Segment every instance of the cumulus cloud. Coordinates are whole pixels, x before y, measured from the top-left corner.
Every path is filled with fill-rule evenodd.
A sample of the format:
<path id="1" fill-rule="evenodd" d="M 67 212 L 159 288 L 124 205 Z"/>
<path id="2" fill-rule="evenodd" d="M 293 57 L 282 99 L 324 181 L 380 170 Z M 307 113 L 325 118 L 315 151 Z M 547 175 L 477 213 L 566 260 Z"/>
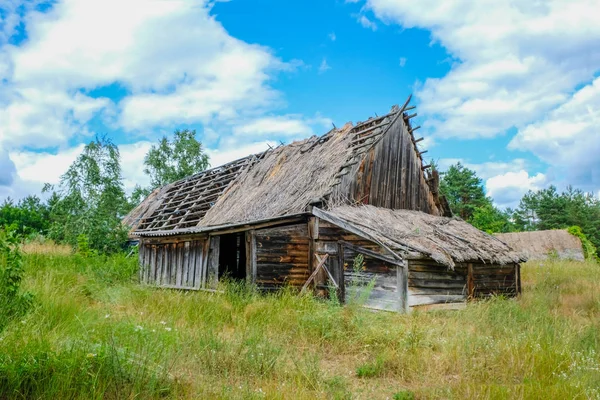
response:
<path id="1" fill-rule="evenodd" d="M 546 186 L 549 182 L 549 177 L 542 173 L 531 175 L 527 172 L 528 162 L 524 159 L 516 159 L 506 162 L 499 162 L 495 161 L 480 163 L 472 163 L 459 158 L 446 158 L 438 160 L 438 165 L 442 171 L 459 162 L 467 168 L 476 172 L 477 176 L 483 180 L 487 195 L 492 197 L 496 205 L 502 208 L 510 207 L 515 208 L 524 194 L 531 190 L 539 190 Z"/>
<path id="2" fill-rule="evenodd" d="M 360 24 L 365 28 L 375 31 L 377 30 L 377 24 L 364 15 L 363 16 L 362 14 L 357 16 L 357 19 Z"/>
<path id="3" fill-rule="evenodd" d="M 234 127 L 233 130 L 234 135 L 238 136 L 253 137 L 276 136 L 296 138 L 304 138 L 316 134 L 323 134 L 322 130 L 332 126 L 331 119 L 318 116 L 314 118 L 303 118 L 297 115 L 289 115 L 285 116 L 269 116 L 256 119 Z M 313 126 L 318 127 L 318 130 L 313 129 Z"/>
<path id="4" fill-rule="evenodd" d="M 404 67 L 406 65 L 407 59 L 406 57 L 401 57 L 399 60 L 399 65 L 400 67 Z"/>
<path id="5" fill-rule="evenodd" d="M 16 172 L 16 168 L 8 153 L 0 147 L 0 187 L 5 186 L 10 186 L 13 182 L 15 178 Z"/>
<path id="6" fill-rule="evenodd" d="M 592 83 L 575 92 L 566 102 L 539 121 L 528 125 L 521 129 L 508 145 L 510 149 L 531 151 L 544 161 L 562 170 L 566 177 L 567 182 L 590 191 L 596 191 L 600 186 L 600 123 L 600 78 L 596 78 Z"/>
<path id="7" fill-rule="evenodd" d="M 417 93 L 422 103 L 420 110 L 435 118 L 429 122 L 429 127 L 440 136 L 475 137 L 488 137 L 496 135 L 513 126 L 521 126 L 539 117 L 565 100 L 568 94 L 575 86 L 592 78 L 600 66 L 600 25 L 596 23 L 597 1 L 581 0 L 552 0 L 544 2 L 514 2 L 509 0 L 473 2 L 465 0 L 455 0 L 442 3 L 432 0 L 416 2 L 405 0 L 368 0 L 366 6 L 379 18 L 390 23 L 397 23 L 406 28 L 423 28 L 431 31 L 432 38 L 446 48 L 455 59 L 450 72 L 443 78 L 426 80 Z"/>
<path id="8" fill-rule="evenodd" d="M 92 118 L 105 117 L 115 126 L 129 130 L 139 130 L 184 123 L 204 123 L 260 113 L 278 103 L 280 95 L 268 85 L 273 72 L 294 68 L 275 57 L 268 48 L 244 42 L 230 36 L 219 22 L 210 15 L 211 2 L 133 0 L 126 2 L 115 0 L 64 0 L 53 5 L 49 11 L 29 11 L 22 18 L 16 9 L 4 19 L 17 20 L 22 19 L 27 31 L 27 39 L 17 46 L 0 41 L 0 60 L 4 60 L 6 79 L 0 81 L 0 131 L 3 142 L 16 146 L 46 147 L 66 144 L 70 138 L 85 132 L 85 126 Z M 118 102 L 104 98 L 91 98 L 91 91 L 114 84 L 122 86 L 128 93 Z"/>
<path id="9" fill-rule="evenodd" d="M 517 172 L 507 172 L 490 178 L 486 180 L 486 185 L 487 193 L 493 198 L 495 203 L 502 208 L 509 207 L 514 208 L 518 206 L 520 200 L 527 191 L 531 190 L 535 191 L 541 189 L 546 186 L 547 178 L 544 174 L 538 173 L 532 176 L 526 170 L 521 170 Z"/>

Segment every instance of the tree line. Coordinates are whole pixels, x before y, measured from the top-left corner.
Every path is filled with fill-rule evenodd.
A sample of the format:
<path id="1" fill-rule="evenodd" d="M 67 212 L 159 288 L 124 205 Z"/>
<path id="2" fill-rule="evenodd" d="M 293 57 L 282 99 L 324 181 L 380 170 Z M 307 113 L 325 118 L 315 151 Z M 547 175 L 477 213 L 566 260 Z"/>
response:
<path id="1" fill-rule="evenodd" d="M 45 184 L 44 190 L 47 200 L 43 201 L 37 195 L 30 195 L 16 202 L 8 198 L 0 207 L 0 227 L 25 237 L 41 236 L 59 243 L 69 244 L 76 248 L 102 253 L 110 253 L 122 250 L 127 244 L 127 228 L 121 225 L 121 219 L 154 189 L 209 168 L 209 158 L 193 130 L 176 130 L 171 138 L 163 137 L 145 154 L 143 171 L 149 177 L 150 185 L 146 187 L 136 186 L 130 197 L 125 193 L 118 146 L 106 137 L 97 137 L 87 145 L 66 172 L 61 177 L 58 185 Z M 447 199 L 454 214 L 478 228 L 489 233 L 526 231 L 580 227 L 579 233 L 586 236 L 594 247 L 600 246 L 600 201 L 593 195 L 572 187 L 560 192 L 553 186 L 537 191 L 530 191 L 524 195 L 516 209 L 500 209 L 494 205 L 493 199 L 486 194 L 482 179 L 473 171 L 458 163 L 441 172 L 440 191 Z"/>
<path id="2" fill-rule="evenodd" d="M 535 191 L 528 191 L 521 199 L 518 206 L 514 209 L 508 208 L 503 210 L 496 207 L 492 198 L 486 195 L 482 179 L 478 177 L 474 171 L 467 168 L 459 162 L 449 167 L 447 171 L 441 173 L 440 188 L 440 193 L 446 197 L 454 214 L 480 229 L 489 233 L 498 233 L 532 231 L 554 229 L 571 229 L 572 233 L 581 237 L 584 241 L 588 240 L 593 247 L 588 249 L 587 253 L 595 253 L 595 248 L 600 247 L 600 200 L 592 194 L 569 186 L 561 192 L 554 186 Z"/>
<path id="3" fill-rule="evenodd" d="M 41 237 L 50 239 L 58 243 L 65 243 L 85 252 L 114 253 L 123 250 L 127 243 L 127 227 L 122 226 L 121 221 L 123 217 L 156 188 L 206 169 L 209 165 L 209 160 L 202 145 L 196 138 L 196 130 L 176 130 L 172 138 L 163 137 L 157 144 L 152 146 L 144 158 L 144 173 L 149 177 L 150 185 L 146 187 L 136 185 L 131 196 L 127 196 L 124 188 L 119 149 L 108 137 L 97 137 L 83 148 L 82 152 L 61 177 L 57 185 L 46 184 L 42 191 L 46 194 L 47 200 L 43 201 L 36 195 L 30 195 L 16 202 L 8 197 L 0 207 L 0 228 L 27 238 Z"/>

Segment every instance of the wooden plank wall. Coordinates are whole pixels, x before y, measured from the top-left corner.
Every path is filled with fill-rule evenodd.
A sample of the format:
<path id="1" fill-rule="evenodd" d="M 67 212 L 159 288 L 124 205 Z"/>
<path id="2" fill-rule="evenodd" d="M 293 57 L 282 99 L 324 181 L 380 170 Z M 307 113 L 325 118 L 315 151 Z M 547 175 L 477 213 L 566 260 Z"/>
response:
<path id="1" fill-rule="evenodd" d="M 409 307 L 429 306 L 436 304 L 463 303 L 470 298 L 482 298 L 497 295 L 514 296 L 520 292 L 520 269 L 518 265 L 513 264 L 501 266 L 501 265 L 477 263 L 464 263 L 456 265 L 454 270 L 449 270 L 446 266 L 439 264 L 432 260 L 409 260 Z M 468 277 L 470 272 L 473 277 Z"/>
<path id="2" fill-rule="evenodd" d="M 321 220 L 319 224 L 319 232 L 316 247 L 316 252 L 329 254 L 328 267 L 334 271 L 338 270 L 343 271 L 344 281 L 344 298 L 346 302 L 361 296 L 372 285 L 372 289 L 365 301 L 364 306 L 376 309 L 395 311 L 399 311 L 400 301 L 400 296 L 398 285 L 397 266 L 364 254 L 364 268 L 359 271 L 354 271 L 354 260 L 358 253 L 349 248 L 338 244 L 341 240 L 377 253 L 383 254 L 381 247 L 377 244 L 356 235 L 350 233 L 334 225 Z M 339 257 L 341 248 L 343 252 L 343 258 Z M 339 266 L 340 261 L 344 264 Z"/>
<path id="3" fill-rule="evenodd" d="M 192 238 L 184 240 L 161 241 L 157 240 L 141 240 L 139 249 L 140 275 L 140 281 L 147 284 L 163 287 L 183 289 L 202 289 L 206 280 L 206 256 L 208 249 L 208 242 L 206 238 Z"/>
<path id="4" fill-rule="evenodd" d="M 376 145 L 366 153 L 362 159 L 350 169 L 349 173 L 342 176 L 340 184 L 334 188 L 334 198 L 346 199 L 355 202 L 388 208 L 417 210 L 436 215 L 441 215 L 443 211 L 438 209 L 433 196 L 426 181 L 425 175 L 422 169 L 422 162 L 415 148 L 412 137 L 403 119 L 399 118 Z"/>
<path id="5" fill-rule="evenodd" d="M 501 266 L 500 265 L 476 263 L 472 264 L 473 274 L 474 291 L 473 296 L 481 298 L 496 295 L 514 296 L 520 292 L 519 282 L 520 278 L 520 269 L 518 265 L 513 264 Z"/>
<path id="6" fill-rule="evenodd" d="M 254 240 L 256 244 L 256 278 L 255 282 L 258 287 L 264 290 L 274 290 L 285 285 L 300 287 L 304 284 L 310 275 L 309 264 L 309 240 L 307 223 L 255 230 L 254 235 Z"/>
<path id="7" fill-rule="evenodd" d="M 434 304 L 465 303 L 468 295 L 467 280 L 467 272 L 465 266 L 457 266 L 454 271 L 443 265 L 439 264 L 432 260 L 408 260 L 408 301 L 409 307 L 429 306 Z"/>

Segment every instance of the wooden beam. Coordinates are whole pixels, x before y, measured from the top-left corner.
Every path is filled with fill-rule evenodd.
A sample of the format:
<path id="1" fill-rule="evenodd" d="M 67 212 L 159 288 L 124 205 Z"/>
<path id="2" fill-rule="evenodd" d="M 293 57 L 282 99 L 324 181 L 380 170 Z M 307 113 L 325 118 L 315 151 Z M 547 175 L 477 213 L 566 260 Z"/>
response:
<path id="1" fill-rule="evenodd" d="M 426 150 L 419 152 L 419 156 L 421 156 L 423 154 L 427 153 L 428 151 L 429 150 Z"/>
<path id="2" fill-rule="evenodd" d="M 370 257 L 395 265 L 405 265 L 400 261 L 386 256 L 360 246 L 357 246 L 353 244 L 343 240 L 339 240 L 338 243 L 345 247 L 346 247 L 356 252 L 361 253 Z"/>
<path id="3" fill-rule="evenodd" d="M 415 144 L 420 142 L 425 139 L 423 138 L 425 137 L 420 137 L 422 138 L 415 139 L 414 142 Z"/>
<path id="4" fill-rule="evenodd" d="M 323 258 L 320 258 L 317 253 L 315 256 L 316 257 L 318 261 L 318 265 L 317 266 L 303 286 L 300 292 L 301 293 L 305 292 L 305 291 L 312 281 L 316 276 L 327 260 L 328 258 L 328 254 L 325 254 Z"/>
<path id="5" fill-rule="evenodd" d="M 467 297 L 468 301 L 473 300 L 474 296 L 474 291 L 475 289 L 473 271 L 473 264 L 468 262 L 467 267 L 467 286 L 468 290 Z"/>
<path id="6" fill-rule="evenodd" d="M 430 164 L 426 165 L 425 165 L 420 168 L 423 170 L 423 171 L 432 167 L 432 165 Z"/>
<path id="7" fill-rule="evenodd" d="M 417 113 L 413 113 L 415 114 L 408 115 L 403 118 L 407 121 L 412 118 L 417 116 Z"/>

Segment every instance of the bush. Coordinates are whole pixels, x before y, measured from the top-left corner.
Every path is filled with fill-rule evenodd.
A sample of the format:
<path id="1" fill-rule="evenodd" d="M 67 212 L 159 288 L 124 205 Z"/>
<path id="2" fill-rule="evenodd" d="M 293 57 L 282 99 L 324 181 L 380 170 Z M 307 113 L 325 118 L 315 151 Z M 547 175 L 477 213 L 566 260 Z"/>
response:
<path id="1" fill-rule="evenodd" d="M 21 253 L 19 247 L 19 237 L 13 232 L 0 231 L 0 332 L 12 318 L 24 314 L 30 306 L 32 298 L 31 294 L 20 290 L 23 272 L 23 263 Z"/>
<path id="2" fill-rule="evenodd" d="M 573 235 L 579 238 L 581 241 L 585 259 L 592 260 L 598 260 L 597 250 L 593 243 L 590 241 L 579 226 L 572 226 L 568 228 L 568 232 Z"/>

